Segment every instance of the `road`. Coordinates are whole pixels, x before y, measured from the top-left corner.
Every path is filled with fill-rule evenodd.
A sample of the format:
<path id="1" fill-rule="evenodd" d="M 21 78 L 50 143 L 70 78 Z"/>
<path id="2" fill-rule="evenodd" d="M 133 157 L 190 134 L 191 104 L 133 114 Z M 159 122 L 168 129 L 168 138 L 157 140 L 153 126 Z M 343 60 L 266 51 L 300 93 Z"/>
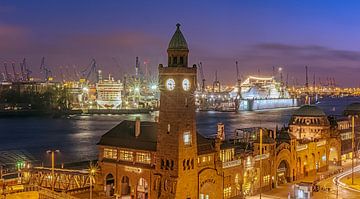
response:
<path id="1" fill-rule="evenodd" d="M 318 192 L 314 192 L 312 199 L 360 199 L 360 192 L 349 190 L 340 186 L 338 188 L 333 181 L 336 181 L 336 176 L 342 176 L 340 172 L 340 174 L 333 175 L 329 177 L 318 182 L 317 186 L 318 185 L 323 189 Z M 287 185 L 278 186 L 277 188 L 267 192 L 263 193 L 261 199 L 284 199 L 288 198 L 289 194 L 293 196 L 293 185 L 301 181 L 302 180 L 286 184 Z M 350 161 L 343 165 L 344 172 L 348 171 L 351 167 Z M 246 197 L 248 199 L 258 199 L 261 197 L 257 194 L 256 196 Z M 318 176 L 330 173 L 331 169 L 325 173 L 319 173 Z M 350 172 L 349 176 L 345 176 L 345 178 L 351 176 Z M 360 165 L 359 168 L 360 171 Z"/>

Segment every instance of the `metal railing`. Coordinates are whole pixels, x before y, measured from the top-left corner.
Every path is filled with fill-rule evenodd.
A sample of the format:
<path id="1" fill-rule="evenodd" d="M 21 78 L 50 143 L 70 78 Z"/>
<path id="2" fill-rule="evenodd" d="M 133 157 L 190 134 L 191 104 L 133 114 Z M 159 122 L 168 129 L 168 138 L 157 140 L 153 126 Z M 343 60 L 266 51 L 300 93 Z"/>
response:
<path id="1" fill-rule="evenodd" d="M 2 196 L 0 197 L 1 199 L 6 198 L 6 195 L 12 194 L 16 194 L 18 193 L 35 191 L 39 193 L 39 199 L 78 199 L 78 198 L 62 192 L 56 192 L 49 189 L 44 188 L 34 185 L 27 185 L 23 187 L 25 188 L 23 189 L 14 191 L 4 192 Z"/>

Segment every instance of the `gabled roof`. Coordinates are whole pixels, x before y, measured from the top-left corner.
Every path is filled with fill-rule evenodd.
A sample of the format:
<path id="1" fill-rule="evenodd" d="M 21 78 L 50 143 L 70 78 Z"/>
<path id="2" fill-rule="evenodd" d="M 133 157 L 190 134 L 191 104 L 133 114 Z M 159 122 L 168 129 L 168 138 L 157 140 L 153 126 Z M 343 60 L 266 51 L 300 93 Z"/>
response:
<path id="1" fill-rule="evenodd" d="M 98 145 L 107 146 L 117 147 L 130 149 L 152 151 L 156 151 L 158 123 L 155 122 L 143 121 L 140 124 L 140 134 L 137 138 L 135 135 L 135 121 L 124 120 L 119 124 L 110 130 L 102 136 L 98 144 Z M 206 138 L 197 132 L 197 146 L 198 154 L 200 155 L 209 153 L 213 153 L 215 151 L 214 144 L 214 140 Z"/>
<path id="2" fill-rule="evenodd" d="M 153 151 L 156 151 L 157 133 L 158 123 L 154 122 L 142 121 L 140 124 L 140 134 L 137 138 L 135 135 L 135 121 L 124 120 L 119 124 L 106 133 L 102 136 L 98 145 L 112 146 L 116 147 L 133 149 Z"/>

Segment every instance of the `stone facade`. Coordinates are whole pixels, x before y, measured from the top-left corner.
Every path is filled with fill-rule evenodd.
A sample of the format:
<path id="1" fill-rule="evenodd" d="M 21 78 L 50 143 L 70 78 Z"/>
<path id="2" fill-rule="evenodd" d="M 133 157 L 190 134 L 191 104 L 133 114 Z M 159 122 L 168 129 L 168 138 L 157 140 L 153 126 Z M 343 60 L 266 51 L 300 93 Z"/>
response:
<path id="1" fill-rule="evenodd" d="M 321 110 L 313 106 L 303 106 L 296 111 L 290 121 L 288 128 L 271 130 L 258 128 L 254 128 L 236 132 L 234 136 L 225 140 L 224 124 L 218 124 L 217 134 L 216 138 L 206 138 L 196 131 L 196 126 L 194 93 L 196 86 L 196 78 L 197 70 L 196 66 L 188 67 L 188 49 L 186 41 L 180 30 L 179 24 L 175 33 L 169 44 L 168 53 L 168 67 L 159 66 L 160 108 L 158 122 L 124 121 L 103 135 L 99 143 L 99 164 L 101 171 L 97 179 L 97 190 L 104 190 L 104 195 L 110 196 L 115 195 L 134 198 L 187 198 L 196 199 L 239 198 L 275 188 L 279 185 L 313 175 L 320 171 L 325 171 L 331 163 L 340 164 L 342 152 L 342 142 L 348 142 L 348 131 L 350 127 L 346 121 L 340 121 L 336 127 Z M 262 142 L 260 145 L 260 129 L 263 133 Z"/>

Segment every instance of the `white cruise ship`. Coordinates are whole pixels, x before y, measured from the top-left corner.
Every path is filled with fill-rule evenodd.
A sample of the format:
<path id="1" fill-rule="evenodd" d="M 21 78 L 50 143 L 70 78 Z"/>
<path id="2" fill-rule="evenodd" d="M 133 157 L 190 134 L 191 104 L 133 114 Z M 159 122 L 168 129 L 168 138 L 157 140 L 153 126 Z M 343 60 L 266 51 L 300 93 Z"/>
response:
<path id="1" fill-rule="evenodd" d="M 122 101 L 121 97 L 121 93 L 123 89 L 123 84 L 119 81 L 114 81 L 114 79 L 113 78 L 109 76 L 109 79 L 103 79 L 105 80 L 100 79 L 98 83 L 96 85 L 96 89 L 97 97 L 96 101 L 100 109 L 116 109 L 121 108 Z"/>

